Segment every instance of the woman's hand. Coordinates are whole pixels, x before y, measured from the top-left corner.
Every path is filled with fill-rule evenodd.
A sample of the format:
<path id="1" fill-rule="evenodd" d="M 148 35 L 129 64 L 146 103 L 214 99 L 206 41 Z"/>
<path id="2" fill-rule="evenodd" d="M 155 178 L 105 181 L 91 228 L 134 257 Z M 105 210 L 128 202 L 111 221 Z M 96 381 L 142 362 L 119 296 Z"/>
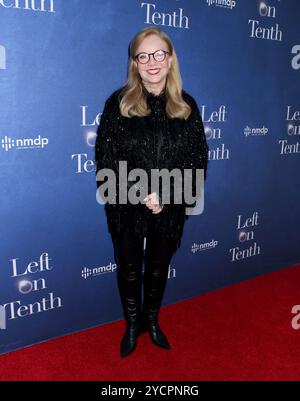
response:
<path id="1" fill-rule="evenodd" d="M 156 192 L 154 192 L 150 194 L 143 200 L 146 201 L 146 206 L 151 210 L 153 214 L 157 214 L 161 212 L 163 210 L 163 206 L 164 205 L 160 206 L 158 196 Z"/>

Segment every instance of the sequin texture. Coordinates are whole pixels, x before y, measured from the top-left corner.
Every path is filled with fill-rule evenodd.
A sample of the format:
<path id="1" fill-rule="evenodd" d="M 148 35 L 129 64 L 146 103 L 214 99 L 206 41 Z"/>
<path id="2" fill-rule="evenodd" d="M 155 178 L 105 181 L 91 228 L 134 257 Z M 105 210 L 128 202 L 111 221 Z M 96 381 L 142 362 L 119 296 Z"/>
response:
<path id="1" fill-rule="evenodd" d="M 95 151 L 96 175 L 99 169 L 106 168 L 113 169 L 118 177 L 118 163 L 122 160 L 127 161 L 127 169 L 141 168 L 145 170 L 150 178 L 151 169 L 156 168 L 160 169 L 165 168 L 171 170 L 178 167 L 181 171 L 185 168 L 198 169 L 203 168 L 205 180 L 207 175 L 208 157 L 208 148 L 201 116 L 196 102 L 193 97 L 182 89 L 182 95 L 184 99 L 191 107 L 192 111 L 187 120 L 168 117 L 165 110 L 166 98 L 165 89 L 159 95 L 155 95 L 143 88 L 151 112 L 150 116 L 125 118 L 120 113 L 118 96 L 122 88 L 112 93 L 106 101 L 97 131 Z M 105 209 L 109 233 L 133 233 L 144 237 L 150 224 L 154 225 L 156 230 L 175 240 L 177 249 L 180 245 L 185 221 L 190 217 L 185 214 L 185 204 L 166 204 L 160 213 L 154 214 L 142 202 L 136 205 L 128 204 L 118 204 L 118 195 L 115 204 L 105 203 Z M 117 178 L 117 194 L 119 189 Z M 193 187 L 195 187 L 195 179 L 193 179 Z M 102 183 L 97 182 L 97 188 Z M 173 188 L 171 184 L 171 193 Z"/>

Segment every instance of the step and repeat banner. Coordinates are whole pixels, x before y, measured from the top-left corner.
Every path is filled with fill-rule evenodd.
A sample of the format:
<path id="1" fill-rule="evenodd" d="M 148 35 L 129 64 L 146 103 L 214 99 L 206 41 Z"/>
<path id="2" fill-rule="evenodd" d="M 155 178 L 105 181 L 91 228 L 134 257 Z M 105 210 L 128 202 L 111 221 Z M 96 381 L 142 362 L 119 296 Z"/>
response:
<path id="1" fill-rule="evenodd" d="M 169 278 L 163 305 L 170 304 L 299 263 L 300 145 L 300 2 L 296 0 L 214 0 L 58 0 L 0 0 L 0 179 L 1 189 L 0 230 L 0 354 L 46 340 L 118 320 L 123 318 L 116 277 L 116 267 L 104 207 L 96 201 L 96 186 L 94 152 L 96 132 L 105 100 L 126 81 L 129 42 L 136 33 L 147 26 L 158 26 L 172 38 L 179 60 L 184 89 L 196 99 L 202 115 L 209 148 L 209 160 L 203 213 L 190 217 L 185 226 L 182 242 L 169 267 Z"/>

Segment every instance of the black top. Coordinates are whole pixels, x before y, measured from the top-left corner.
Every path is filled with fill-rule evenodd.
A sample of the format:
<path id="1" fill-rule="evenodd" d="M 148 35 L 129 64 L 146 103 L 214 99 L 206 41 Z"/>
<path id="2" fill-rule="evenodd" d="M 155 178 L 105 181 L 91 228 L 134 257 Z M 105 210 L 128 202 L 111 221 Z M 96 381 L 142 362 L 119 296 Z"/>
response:
<path id="1" fill-rule="evenodd" d="M 127 174 L 133 168 L 142 168 L 148 173 L 149 181 L 149 188 L 145 196 L 150 192 L 150 171 L 154 168 L 166 168 L 170 171 L 175 168 L 204 169 L 205 179 L 208 161 L 208 149 L 202 119 L 197 105 L 193 97 L 182 89 L 183 99 L 191 106 L 192 111 L 187 120 L 176 118 L 169 118 L 165 112 L 166 96 L 165 88 L 159 95 L 155 95 L 142 86 L 151 112 L 150 116 L 128 118 L 121 116 L 119 108 L 119 96 L 121 88 L 112 93 L 106 101 L 97 132 L 95 148 L 96 175 L 99 169 L 106 168 L 113 169 L 118 177 L 119 161 L 127 161 Z M 171 197 L 171 204 L 165 204 L 162 211 L 156 215 L 146 207 L 145 202 L 136 204 L 119 204 L 118 196 L 115 204 L 107 202 L 105 206 L 109 233 L 133 232 L 140 236 L 146 235 L 149 224 L 153 224 L 155 229 L 176 240 L 179 248 L 185 220 L 190 216 L 185 214 L 185 204 L 174 204 Z M 102 182 L 97 181 L 98 188 Z M 119 190 L 117 177 L 117 191 Z M 195 179 L 192 186 L 195 187 Z M 131 182 L 129 187 L 135 183 Z"/>

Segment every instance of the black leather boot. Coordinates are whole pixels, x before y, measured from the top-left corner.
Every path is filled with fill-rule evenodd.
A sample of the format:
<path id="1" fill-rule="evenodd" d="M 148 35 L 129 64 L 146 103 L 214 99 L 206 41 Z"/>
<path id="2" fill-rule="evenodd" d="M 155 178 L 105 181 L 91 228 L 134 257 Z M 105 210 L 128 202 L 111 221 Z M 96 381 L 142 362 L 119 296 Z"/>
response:
<path id="1" fill-rule="evenodd" d="M 153 249 L 153 243 L 149 241 L 149 247 L 146 251 L 144 281 L 144 297 L 143 308 L 144 330 L 148 331 L 151 341 L 157 346 L 166 349 L 171 349 L 171 346 L 166 336 L 161 329 L 158 320 L 159 313 L 166 285 L 167 281 L 168 271 L 172 253 L 169 248 L 161 248 L 159 252 L 155 251 L 155 246 Z"/>
<path id="2" fill-rule="evenodd" d="M 121 341 L 120 348 L 120 354 L 122 358 L 130 354 L 136 349 L 138 337 L 142 334 L 142 316 L 141 312 L 142 290 L 142 274 L 143 252 L 143 239 L 137 239 L 133 237 L 116 237 L 114 239 L 115 259 L 117 263 L 117 275 L 119 291 L 123 310 L 124 317 L 126 322 L 126 330 Z"/>
<path id="3" fill-rule="evenodd" d="M 126 330 L 121 342 L 120 353 L 121 356 L 124 357 L 128 356 L 130 354 L 136 349 L 138 337 L 142 334 L 142 330 L 140 325 L 134 325 L 130 323 L 127 323 L 127 325 Z"/>
<path id="4" fill-rule="evenodd" d="M 122 267 L 119 271 L 118 277 L 119 287 L 124 316 L 126 323 L 126 330 L 121 342 L 120 353 L 122 357 L 124 357 L 132 353 L 135 349 L 137 345 L 137 339 L 142 333 L 142 328 L 143 320 L 142 322 L 141 303 L 142 279 L 138 266 L 132 264 L 128 264 Z"/>
<path id="5" fill-rule="evenodd" d="M 165 349 L 171 349 L 171 346 L 167 338 L 161 329 L 158 322 L 158 318 L 156 317 L 149 317 L 149 314 L 146 319 L 145 327 L 144 331 L 148 331 L 150 337 L 153 344 Z"/>

